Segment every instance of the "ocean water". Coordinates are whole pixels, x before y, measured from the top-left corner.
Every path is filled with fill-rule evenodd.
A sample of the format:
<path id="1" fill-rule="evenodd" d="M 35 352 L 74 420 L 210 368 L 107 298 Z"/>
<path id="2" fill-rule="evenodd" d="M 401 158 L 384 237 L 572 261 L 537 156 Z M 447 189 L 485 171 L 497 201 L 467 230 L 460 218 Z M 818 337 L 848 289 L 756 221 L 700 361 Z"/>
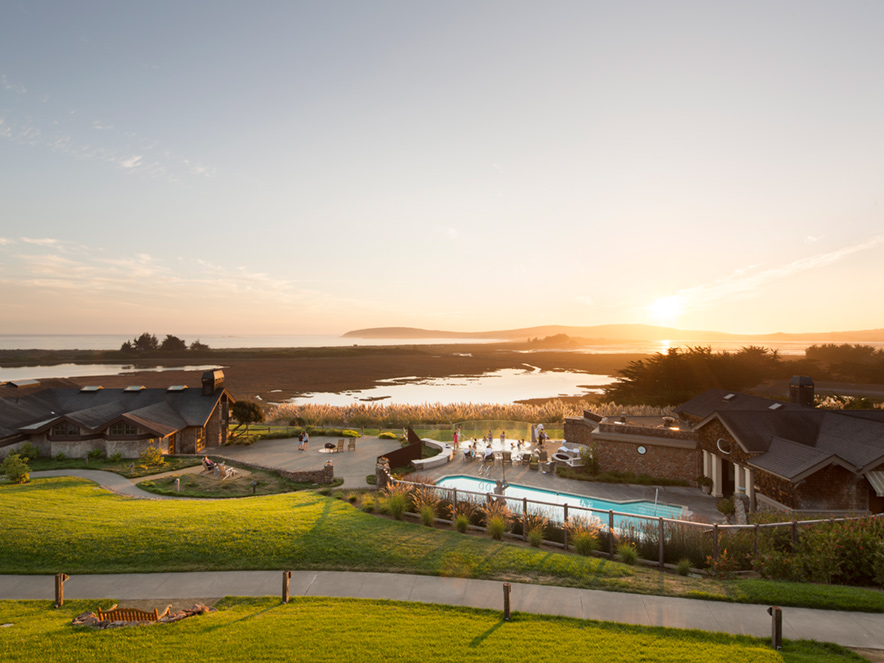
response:
<path id="1" fill-rule="evenodd" d="M 454 343 L 491 343 L 492 339 L 360 339 L 331 335 L 236 335 L 214 334 L 195 335 L 175 334 L 189 343 L 197 340 L 215 349 L 312 347 L 336 347 L 357 346 L 449 344 Z M 67 350 L 118 350 L 123 343 L 133 338 L 118 334 L 90 335 L 70 335 L 48 334 L 28 335 L 0 334 L 0 349 L 12 350 L 20 349 Z M 161 341 L 165 334 L 157 336 Z"/>
<path id="2" fill-rule="evenodd" d="M 419 405 L 430 403 L 452 404 L 457 403 L 494 403 L 509 404 L 525 399 L 579 396 L 601 393 L 601 388 L 614 382 L 615 378 L 605 375 L 560 371 L 542 371 L 536 367 L 526 365 L 521 369 L 504 369 L 475 376 L 451 376 L 444 378 L 430 378 L 406 377 L 380 381 L 378 385 L 370 389 L 346 391 L 342 393 L 318 392 L 289 400 L 295 404 L 318 403 L 335 406 L 347 406 L 364 402 L 378 402 L 382 404 Z"/>

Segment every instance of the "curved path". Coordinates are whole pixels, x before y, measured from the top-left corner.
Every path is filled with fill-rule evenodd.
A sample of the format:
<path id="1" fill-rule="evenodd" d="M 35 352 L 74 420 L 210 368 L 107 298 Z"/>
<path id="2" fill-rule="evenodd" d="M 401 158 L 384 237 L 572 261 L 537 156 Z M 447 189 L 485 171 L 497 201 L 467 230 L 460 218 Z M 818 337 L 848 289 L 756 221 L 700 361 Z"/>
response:
<path id="1" fill-rule="evenodd" d="M 672 628 L 686 628 L 770 638 L 771 620 L 764 605 L 739 604 L 517 583 L 512 583 L 511 605 L 513 611 Z M 290 583 L 290 596 L 321 596 L 401 600 L 503 610 L 503 583 L 497 581 L 398 574 L 315 571 L 294 571 Z M 72 576 L 65 584 L 65 599 L 172 600 L 199 597 L 250 596 L 280 596 L 282 585 L 282 571 L 212 572 L 94 575 Z M 848 647 L 884 650 L 884 614 L 854 613 L 794 608 L 783 608 L 783 637 L 790 639 L 810 639 L 832 642 Z M 0 599 L 30 599 L 45 600 L 54 598 L 54 578 L 50 576 L 0 576 Z"/>
<path id="2" fill-rule="evenodd" d="M 515 611 L 674 628 L 686 628 L 770 638 L 771 620 L 766 606 L 516 583 L 512 583 L 511 607 Z M 502 583 L 498 581 L 399 574 L 315 571 L 294 571 L 290 583 L 290 595 L 388 599 L 502 610 L 503 599 Z M 281 595 L 282 571 L 210 572 L 86 575 L 73 576 L 64 586 L 67 599 L 167 600 L 207 597 Z M 811 639 L 836 643 L 847 647 L 884 650 L 884 614 L 783 608 L 783 637 L 790 639 Z M 119 494 L 148 499 L 179 499 L 149 493 L 138 488 L 128 479 L 114 473 L 95 470 L 53 470 L 30 473 L 32 477 L 73 476 L 87 479 Z M 0 599 L 54 599 L 54 576 L 0 575 Z"/>
<path id="3" fill-rule="evenodd" d="M 179 498 L 154 494 L 137 487 L 133 481 L 113 472 L 94 470 L 60 469 L 62 470 L 49 470 L 30 472 L 31 478 L 73 476 L 93 481 L 102 487 L 119 494 L 142 499 L 194 499 L 192 498 Z M 136 481 L 144 481 L 151 477 L 139 477 Z"/>

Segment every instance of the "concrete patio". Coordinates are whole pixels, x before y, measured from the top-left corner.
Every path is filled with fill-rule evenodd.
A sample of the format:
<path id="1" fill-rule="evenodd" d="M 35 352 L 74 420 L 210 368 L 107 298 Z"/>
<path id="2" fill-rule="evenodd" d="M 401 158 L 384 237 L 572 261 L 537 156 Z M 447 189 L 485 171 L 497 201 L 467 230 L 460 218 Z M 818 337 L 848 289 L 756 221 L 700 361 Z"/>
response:
<path id="1" fill-rule="evenodd" d="M 209 450 L 210 455 L 290 470 L 308 470 L 319 469 L 330 459 L 334 464 L 336 477 L 344 478 L 343 488 L 362 488 L 369 487 L 365 477 L 374 474 L 377 455 L 400 448 L 397 441 L 366 437 L 357 439 L 355 452 L 324 453 L 324 443 L 336 443 L 338 438 L 324 437 L 312 437 L 307 451 L 297 451 L 298 440 L 294 438 L 260 441 L 249 447 L 223 447 Z M 496 463 L 486 477 L 495 480 L 502 479 L 505 470 L 507 482 L 541 489 L 620 502 L 643 500 L 653 502 L 656 496 L 659 502 L 687 507 L 696 517 L 708 522 L 723 522 L 723 517 L 716 507 L 718 499 L 705 495 L 697 488 L 679 487 L 659 487 L 659 494 L 654 486 L 589 482 L 560 478 L 553 472 L 546 474 L 523 465 Z M 477 477 L 482 464 L 479 460 L 466 463 L 458 450 L 451 461 L 442 467 L 421 471 L 421 475 L 437 480 L 447 476 L 459 475 Z M 559 444 L 551 443 L 546 446 L 551 453 Z"/>

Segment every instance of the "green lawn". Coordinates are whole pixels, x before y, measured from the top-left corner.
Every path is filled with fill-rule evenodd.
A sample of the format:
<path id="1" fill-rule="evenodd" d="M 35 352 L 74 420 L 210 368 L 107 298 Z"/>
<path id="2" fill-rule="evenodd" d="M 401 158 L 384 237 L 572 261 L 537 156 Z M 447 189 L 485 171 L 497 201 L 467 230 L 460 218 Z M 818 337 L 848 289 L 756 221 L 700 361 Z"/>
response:
<path id="1" fill-rule="evenodd" d="M 310 491 L 227 500 L 181 500 L 155 501 L 124 498 L 97 487 L 94 483 L 73 477 L 35 479 L 24 485 L 0 484 L 0 574 L 107 573 L 258 569 L 315 569 L 396 572 L 530 582 L 652 594 L 794 606 L 884 612 L 884 591 L 816 585 L 685 578 L 642 567 L 630 567 L 602 559 L 555 552 L 397 521 L 364 513 L 345 502 Z"/>
<path id="2" fill-rule="evenodd" d="M 113 472 L 130 479 L 183 469 L 189 467 L 200 465 L 201 459 L 194 457 L 184 457 L 166 456 L 163 463 L 158 465 L 145 465 L 138 459 L 126 459 L 115 461 L 106 458 L 87 460 L 80 458 L 70 458 L 63 460 L 43 457 L 29 460 L 28 465 L 32 471 L 68 469 L 87 469 Z"/>
<path id="3" fill-rule="evenodd" d="M 216 613 L 194 617 L 175 624 L 134 627 L 104 632 L 68 626 L 73 616 L 106 605 L 107 601 L 69 601 L 60 609 L 52 609 L 48 601 L 0 601 L 0 624 L 11 624 L 0 636 L 0 658 L 4 663 L 132 661 L 150 663 L 187 660 L 239 662 L 268 661 L 352 662 L 383 663 L 390 661 L 510 663 L 514 660 L 533 661 L 631 663 L 646 661 L 716 663 L 863 661 L 842 647 L 806 642 L 785 642 L 782 652 L 773 651 L 766 640 L 737 636 L 593 622 L 573 619 L 514 614 L 511 622 L 503 622 L 500 612 L 399 602 L 300 597 L 283 606 L 278 598 L 244 599 L 231 597 L 220 602 Z"/>

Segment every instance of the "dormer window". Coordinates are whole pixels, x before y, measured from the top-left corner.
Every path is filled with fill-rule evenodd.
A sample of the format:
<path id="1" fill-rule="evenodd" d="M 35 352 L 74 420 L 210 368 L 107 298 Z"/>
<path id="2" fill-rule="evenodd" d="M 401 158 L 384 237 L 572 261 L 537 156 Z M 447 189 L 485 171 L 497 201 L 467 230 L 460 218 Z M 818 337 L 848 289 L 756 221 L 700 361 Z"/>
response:
<path id="1" fill-rule="evenodd" d="M 110 427 L 109 431 L 111 435 L 137 435 L 139 431 L 136 425 L 126 422 L 118 422 Z"/>
<path id="2" fill-rule="evenodd" d="M 79 436 L 80 432 L 78 427 L 72 424 L 64 422 L 64 423 L 57 424 L 51 428 L 50 435 L 56 437 L 72 437 Z"/>

